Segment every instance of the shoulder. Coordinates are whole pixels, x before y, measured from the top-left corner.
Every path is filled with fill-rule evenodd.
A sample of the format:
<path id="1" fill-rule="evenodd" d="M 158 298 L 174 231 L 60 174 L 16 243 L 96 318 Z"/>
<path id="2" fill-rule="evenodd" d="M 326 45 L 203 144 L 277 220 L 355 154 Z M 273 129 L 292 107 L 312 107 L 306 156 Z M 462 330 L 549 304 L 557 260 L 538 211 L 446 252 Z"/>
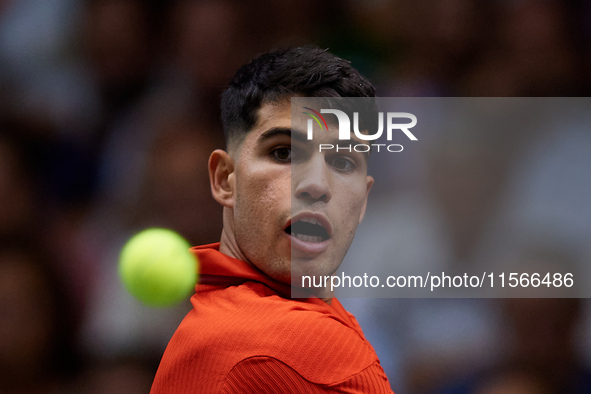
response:
<path id="1" fill-rule="evenodd" d="M 232 366 L 247 358 L 260 356 L 273 358 L 288 365 L 309 381 L 316 383 L 327 383 L 339 381 L 362 371 L 378 360 L 371 346 L 359 332 L 347 322 L 330 312 L 330 308 L 301 301 L 282 298 L 262 284 L 254 282 L 248 282 L 242 285 L 196 295 L 192 300 L 194 308 L 180 326 L 177 334 L 183 337 L 187 352 L 196 352 L 204 355 L 203 349 L 207 348 L 207 357 L 213 361 L 222 359 L 229 361 Z"/>
<path id="2" fill-rule="evenodd" d="M 339 392 L 344 393 L 392 393 L 387 377 L 377 362 L 357 374 L 349 377 L 345 380 L 328 384 L 319 384 L 311 382 L 300 375 L 297 371 L 287 364 L 279 360 L 268 357 L 252 357 L 242 361 L 232 368 L 225 381 L 221 392 L 225 394 L 239 393 L 243 394 L 256 393 L 300 392 L 313 393 Z"/>

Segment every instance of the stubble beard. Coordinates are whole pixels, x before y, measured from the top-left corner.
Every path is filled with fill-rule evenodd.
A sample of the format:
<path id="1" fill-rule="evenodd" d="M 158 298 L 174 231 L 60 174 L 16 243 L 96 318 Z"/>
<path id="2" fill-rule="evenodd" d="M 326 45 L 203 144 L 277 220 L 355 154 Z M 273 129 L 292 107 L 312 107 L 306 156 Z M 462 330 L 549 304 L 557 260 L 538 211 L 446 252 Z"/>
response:
<path id="1" fill-rule="evenodd" d="M 291 284 L 291 251 L 287 249 L 287 256 L 282 255 L 280 239 L 275 238 L 275 232 L 271 229 L 265 229 L 271 232 L 261 235 L 257 230 L 253 230 L 254 226 L 250 226 L 249 223 L 257 222 L 257 218 L 265 217 L 254 210 L 239 198 L 236 202 L 236 210 L 245 217 L 254 219 L 248 219 L 241 223 L 234 223 L 236 243 L 249 263 L 273 279 L 286 284 Z M 287 216 L 284 218 L 278 218 L 273 225 L 275 229 L 281 229 L 281 227 L 287 220 Z"/>

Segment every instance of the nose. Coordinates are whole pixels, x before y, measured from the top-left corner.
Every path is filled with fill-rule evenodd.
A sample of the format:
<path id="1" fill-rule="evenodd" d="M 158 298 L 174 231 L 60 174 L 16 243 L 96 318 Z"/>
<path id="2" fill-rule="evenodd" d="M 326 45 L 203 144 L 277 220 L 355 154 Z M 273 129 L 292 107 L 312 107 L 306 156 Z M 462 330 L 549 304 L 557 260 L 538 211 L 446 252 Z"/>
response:
<path id="1" fill-rule="evenodd" d="M 300 165 L 292 167 L 292 181 L 295 181 L 295 197 L 301 199 L 311 202 L 321 201 L 326 202 L 330 201 L 332 194 L 330 184 L 330 179 L 331 175 L 324 159 L 324 155 L 313 155 L 311 159 Z"/>

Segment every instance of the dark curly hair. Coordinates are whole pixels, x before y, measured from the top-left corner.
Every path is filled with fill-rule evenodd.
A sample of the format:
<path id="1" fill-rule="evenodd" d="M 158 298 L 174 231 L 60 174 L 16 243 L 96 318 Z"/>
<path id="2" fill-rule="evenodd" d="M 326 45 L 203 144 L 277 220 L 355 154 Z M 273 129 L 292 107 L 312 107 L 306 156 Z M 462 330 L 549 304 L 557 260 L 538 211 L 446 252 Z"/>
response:
<path id="1" fill-rule="evenodd" d="M 222 95 L 221 106 L 222 122 L 227 143 L 240 140 L 257 122 L 257 112 L 263 104 L 276 102 L 297 94 L 309 97 L 375 97 L 375 87 L 345 60 L 334 55 L 325 50 L 312 46 L 306 46 L 272 51 L 261 55 L 239 69 Z"/>

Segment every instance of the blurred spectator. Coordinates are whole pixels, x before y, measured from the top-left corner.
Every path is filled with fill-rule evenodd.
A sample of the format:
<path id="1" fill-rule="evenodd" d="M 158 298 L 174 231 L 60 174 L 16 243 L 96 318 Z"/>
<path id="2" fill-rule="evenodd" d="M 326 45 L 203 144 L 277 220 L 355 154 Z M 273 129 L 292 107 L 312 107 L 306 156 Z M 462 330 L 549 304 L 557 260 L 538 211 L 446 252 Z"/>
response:
<path id="1" fill-rule="evenodd" d="M 136 357 L 130 357 L 118 358 L 102 362 L 98 362 L 84 373 L 77 384 L 76 392 L 83 394 L 142 394 L 149 393 L 156 370 L 157 363 L 152 362 L 151 358 L 134 356 Z"/>
<path id="2" fill-rule="evenodd" d="M 148 308 L 132 298 L 123 288 L 118 278 L 117 269 L 118 254 L 125 240 L 136 232 L 147 227 L 166 227 L 178 231 L 193 244 L 217 242 L 221 234 L 220 207 L 210 195 L 207 163 L 210 152 L 221 144 L 222 131 L 190 116 L 161 107 L 154 111 L 149 105 L 144 115 L 138 117 L 138 122 L 114 136 L 104 157 L 106 174 L 114 174 L 105 178 L 105 189 L 80 236 L 91 241 L 87 246 L 93 253 L 96 273 L 92 298 L 84 328 L 84 336 L 87 340 L 87 348 L 93 354 L 110 357 L 125 355 L 145 349 L 161 352 L 189 307 L 188 301 L 175 308 L 161 309 Z"/>
<path id="3" fill-rule="evenodd" d="M 128 106 L 130 102 L 139 96 L 144 88 L 152 67 L 154 51 L 156 26 L 149 24 L 152 20 L 151 9 L 146 3 L 139 0 L 88 0 L 85 11 L 82 35 L 84 49 L 89 66 L 102 99 L 105 115 L 110 116 L 115 115 Z"/>
<path id="4" fill-rule="evenodd" d="M 60 276 L 49 255 L 41 250 L 30 239 L 10 238 L 1 238 L 0 243 L 0 392 L 13 393 L 65 393 L 77 371 L 76 332 L 75 319 L 68 287 Z"/>
<path id="5" fill-rule="evenodd" d="M 195 245 L 216 242 L 221 233 L 220 220 L 221 208 L 207 192 L 209 188 L 208 157 L 211 152 L 219 147 L 222 131 L 204 123 L 194 122 L 187 119 L 178 119 L 161 125 L 163 131 L 156 139 L 152 148 L 148 154 L 145 177 L 139 191 L 139 197 L 133 212 L 130 211 L 131 227 L 138 228 L 150 226 L 162 226 L 176 229 Z"/>
<path id="6" fill-rule="evenodd" d="M 77 27 L 76 21 L 79 15 L 81 2 L 76 0 L 5 0 L 0 2 L 0 81 L 13 79 L 22 80 L 29 78 L 34 78 L 35 74 L 41 73 L 61 62 L 63 57 L 67 54 Z"/>
<path id="7" fill-rule="evenodd" d="M 554 392 L 548 385 L 544 377 L 534 371 L 530 371 L 522 366 L 514 365 L 508 365 L 493 371 L 480 378 L 480 380 L 470 392 L 477 394 L 550 394 Z M 457 392 L 452 389 L 451 392 Z"/>
<path id="8" fill-rule="evenodd" d="M 35 206 L 34 187 L 36 186 L 34 173 L 29 162 L 26 149 L 22 142 L 24 138 L 13 127 L 5 122 L 1 122 L 0 127 L 4 131 L 0 135 L 0 236 L 5 236 L 9 234 L 24 232 L 31 228 L 35 215 Z"/>
<path id="9" fill-rule="evenodd" d="M 464 81 L 460 85 L 466 95 L 509 96 L 560 96 L 577 95 L 581 93 L 581 86 L 578 74 L 582 72 L 577 44 L 573 37 L 565 3 L 553 0 L 529 0 L 506 3 L 499 9 L 497 27 L 494 31 L 490 45 L 479 48 L 479 55 L 472 69 L 467 71 Z"/>
<path id="10" fill-rule="evenodd" d="M 502 357 L 498 362 L 496 367 L 478 373 L 436 392 L 444 394 L 526 393 L 549 393 L 582 394 L 591 392 L 591 370 L 581 361 L 577 346 L 580 341 L 578 333 L 581 323 L 582 301 L 578 299 L 547 299 L 521 298 L 502 300 L 504 316 L 503 334 L 506 339 L 502 351 Z"/>

